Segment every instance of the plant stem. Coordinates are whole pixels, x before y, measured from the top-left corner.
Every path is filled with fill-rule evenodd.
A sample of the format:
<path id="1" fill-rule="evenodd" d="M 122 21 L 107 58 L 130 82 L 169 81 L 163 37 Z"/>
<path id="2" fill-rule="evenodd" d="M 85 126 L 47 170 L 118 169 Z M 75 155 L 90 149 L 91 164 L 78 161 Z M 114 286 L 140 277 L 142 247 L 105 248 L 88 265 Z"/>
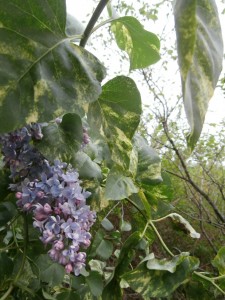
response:
<path id="1" fill-rule="evenodd" d="M 171 214 L 167 215 L 158 219 L 152 220 L 152 222 L 157 223 L 155 222 L 160 222 L 166 219 L 170 216 L 170 215 Z"/>
<path id="2" fill-rule="evenodd" d="M 217 280 L 224 279 L 225 277 L 225 273 L 224 275 L 216 276 L 218 277 L 213 277 L 213 280 Z"/>
<path id="3" fill-rule="evenodd" d="M 152 227 L 158 238 L 163 247 L 170 256 L 174 257 L 174 255 L 169 249 L 163 240 L 160 234 L 157 229 L 154 225 L 152 220 L 148 220 L 148 219 L 145 215 L 140 209 L 131 199 L 127 198 L 126 199 L 134 206 L 135 206 L 136 209 L 142 214 L 145 219 L 146 219 L 147 223 L 145 227 L 144 232 L 144 234 L 149 224 Z"/>
<path id="4" fill-rule="evenodd" d="M 23 272 L 26 260 L 27 247 L 28 243 L 28 228 L 27 217 L 24 212 L 23 216 L 24 222 L 24 242 L 23 255 L 22 260 L 19 271 L 18 272 L 13 282 L 15 283 L 18 280 L 22 273 Z"/>
<path id="5" fill-rule="evenodd" d="M 160 234 L 155 226 L 151 220 L 150 219 L 149 223 L 153 229 L 157 236 L 160 241 L 160 243 L 161 243 L 163 247 L 170 256 L 174 257 L 174 255 L 169 249 L 163 240 Z"/>
<path id="6" fill-rule="evenodd" d="M 121 204 L 119 200 L 109 211 L 104 218 L 104 219 L 108 217 L 113 210 L 120 204 Z"/>
<path id="7" fill-rule="evenodd" d="M 184 177 L 177 176 L 186 181 L 206 200 L 213 209 L 219 220 L 223 222 L 221 223 L 225 223 L 225 217 L 220 211 L 213 200 L 213 199 L 210 198 L 208 194 L 207 194 L 193 181 L 191 176 L 188 170 L 185 162 L 181 155 L 172 138 L 170 137 L 166 120 L 165 119 L 162 123 L 166 136 L 172 147 L 178 158 L 180 162 L 184 172 L 186 176 L 185 180 Z"/>
<path id="8" fill-rule="evenodd" d="M 80 42 L 80 46 L 84 48 L 90 35 L 93 28 L 103 10 L 107 4 L 107 2 L 110 0 L 101 0 L 97 6 L 91 18 L 88 23 L 86 28 L 83 34 L 83 36 Z"/>
<path id="9" fill-rule="evenodd" d="M 11 284 L 6 292 L 0 299 L 0 300 L 4 300 L 7 299 L 7 298 L 11 293 L 13 289 L 14 288 L 12 284 Z"/>
<path id="10" fill-rule="evenodd" d="M 138 210 L 145 219 L 148 223 L 148 218 L 146 216 L 141 210 L 131 199 L 127 198 L 126 198 L 128 201 L 129 202 Z"/>
<path id="11" fill-rule="evenodd" d="M 90 35 L 101 27 L 113 21 L 114 20 L 116 19 L 111 18 L 109 19 L 108 19 L 102 22 L 98 25 L 93 28 L 90 33 Z"/>
<path id="12" fill-rule="evenodd" d="M 28 228 L 27 217 L 24 213 L 23 215 L 24 223 L 24 242 L 23 255 L 22 260 L 19 271 L 18 272 L 15 278 L 11 284 L 10 285 L 8 289 L 5 293 L 0 299 L 0 300 L 4 300 L 8 298 L 8 297 L 11 293 L 13 290 L 15 285 L 22 273 L 23 272 L 26 260 L 27 247 L 28 243 Z"/>
<path id="13" fill-rule="evenodd" d="M 214 282 L 215 278 L 210 278 L 206 276 L 205 276 L 202 274 L 198 272 L 194 271 L 194 274 L 203 279 L 210 282 L 213 286 L 219 290 L 223 295 L 225 295 L 225 291 L 223 290 Z"/>
<path id="14" fill-rule="evenodd" d="M 141 235 L 141 238 L 143 238 L 147 229 L 149 225 L 149 220 L 146 224 L 146 225 Z"/>

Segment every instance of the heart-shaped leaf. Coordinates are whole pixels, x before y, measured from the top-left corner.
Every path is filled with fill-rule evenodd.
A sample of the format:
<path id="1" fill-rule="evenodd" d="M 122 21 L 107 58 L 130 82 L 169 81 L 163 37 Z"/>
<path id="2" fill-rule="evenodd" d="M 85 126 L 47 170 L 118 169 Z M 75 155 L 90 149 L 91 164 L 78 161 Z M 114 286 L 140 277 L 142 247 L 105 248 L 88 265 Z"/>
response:
<path id="1" fill-rule="evenodd" d="M 131 140 L 139 124 L 142 111 L 140 94 L 134 81 L 128 77 L 122 76 L 118 76 L 104 84 L 102 93 L 97 101 L 89 106 L 88 121 L 91 128 L 95 128 L 99 133 L 102 129 L 107 140 L 111 153 L 112 160 L 126 170 L 129 168 L 130 158 L 132 150 L 132 145 Z"/>
<path id="2" fill-rule="evenodd" d="M 83 111 L 82 105 L 96 100 L 101 92 L 100 82 L 103 78 L 104 74 L 103 68 L 97 59 L 91 54 L 82 48 L 72 43 L 74 37 L 67 37 L 65 33 L 66 27 L 66 7 L 65 0 L 28 1 L 10 0 L 0 2 L 0 41 L 1 45 L 0 52 L 0 117 L 1 121 L 0 132 L 5 132 L 10 131 L 27 123 L 37 121 L 39 122 L 48 121 L 67 112 L 75 112 L 82 115 Z"/>
<path id="3" fill-rule="evenodd" d="M 125 51 L 128 53 L 130 60 L 130 70 L 147 67 L 152 64 L 156 63 L 160 58 L 159 52 L 160 44 L 159 40 L 156 35 L 150 32 L 145 30 L 138 20 L 133 17 L 128 16 L 122 17 L 115 20 L 112 23 L 111 29 L 115 36 L 118 45 L 120 49 Z"/>

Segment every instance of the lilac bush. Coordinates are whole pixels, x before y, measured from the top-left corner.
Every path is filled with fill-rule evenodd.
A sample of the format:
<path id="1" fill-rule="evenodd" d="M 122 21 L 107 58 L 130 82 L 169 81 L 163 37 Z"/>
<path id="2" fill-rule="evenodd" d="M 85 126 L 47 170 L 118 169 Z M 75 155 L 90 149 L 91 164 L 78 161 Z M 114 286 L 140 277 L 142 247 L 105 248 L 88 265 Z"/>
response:
<path id="1" fill-rule="evenodd" d="M 78 172 L 66 163 L 56 160 L 52 166 L 34 146 L 30 143 L 32 139 L 42 139 L 41 126 L 38 124 L 34 124 L 1 137 L 2 149 L 5 165 L 10 169 L 11 173 L 10 177 L 13 179 L 14 183 L 10 185 L 10 189 L 16 192 L 17 204 L 20 210 L 33 214 L 33 226 L 40 231 L 40 240 L 46 245 L 50 245 L 50 249 L 48 253 L 51 259 L 65 266 L 66 273 L 74 272 L 75 275 L 79 275 L 81 270 L 85 266 L 86 254 L 82 251 L 90 245 L 91 235 L 89 231 L 96 219 L 96 213 L 90 210 L 90 207 L 86 203 L 86 199 L 90 196 L 90 192 L 86 191 L 81 187 Z M 84 129 L 84 144 L 88 143 L 88 138 L 87 131 Z"/>

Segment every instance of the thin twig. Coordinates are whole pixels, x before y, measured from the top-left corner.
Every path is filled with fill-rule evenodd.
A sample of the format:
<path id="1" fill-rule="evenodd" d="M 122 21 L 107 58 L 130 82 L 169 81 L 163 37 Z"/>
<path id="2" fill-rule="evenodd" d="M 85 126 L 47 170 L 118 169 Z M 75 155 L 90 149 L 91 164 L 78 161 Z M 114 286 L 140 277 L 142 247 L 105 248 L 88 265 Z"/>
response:
<path id="1" fill-rule="evenodd" d="M 213 209 L 218 218 L 224 223 L 225 223 L 225 216 L 220 212 L 218 208 L 212 200 L 204 191 L 199 188 L 197 184 L 193 181 L 187 169 L 187 167 L 181 155 L 174 142 L 169 135 L 169 134 L 166 121 L 164 121 L 162 122 L 165 134 L 166 134 L 167 138 L 172 146 L 177 156 L 178 157 L 183 169 L 186 176 L 187 177 L 185 181 L 189 182 L 194 189 L 201 195 L 204 197 L 204 198 L 209 204 Z"/>

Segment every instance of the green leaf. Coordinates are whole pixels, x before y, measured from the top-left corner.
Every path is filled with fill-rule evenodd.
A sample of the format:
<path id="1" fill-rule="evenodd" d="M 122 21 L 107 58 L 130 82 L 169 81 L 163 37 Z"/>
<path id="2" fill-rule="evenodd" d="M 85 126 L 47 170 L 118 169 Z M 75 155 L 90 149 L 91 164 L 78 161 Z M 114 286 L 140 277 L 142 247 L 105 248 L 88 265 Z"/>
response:
<path id="1" fill-rule="evenodd" d="M 161 173 L 161 161 L 158 155 L 153 148 L 150 147 L 147 142 L 144 138 L 138 135 L 135 135 L 134 140 L 134 146 L 137 150 L 138 154 L 138 167 L 137 171 L 136 180 L 142 183 L 143 184 L 153 184 L 162 182 Z"/>
<path id="2" fill-rule="evenodd" d="M 129 222 L 122 220 L 120 227 L 121 232 L 122 231 L 126 231 L 124 232 L 129 231 L 133 228 L 132 227 L 131 224 Z"/>
<path id="3" fill-rule="evenodd" d="M 106 218 L 104 218 L 101 223 L 101 224 L 105 230 L 110 231 L 114 229 L 114 225 Z"/>
<path id="4" fill-rule="evenodd" d="M 163 270 L 173 273 L 175 272 L 178 265 L 183 261 L 184 257 L 186 257 L 190 254 L 188 252 L 186 253 L 182 253 L 179 255 L 175 256 L 170 260 L 166 259 L 162 259 L 160 260 L 155 258 L 153 253 L 153 257 L 147 261 L 147 268 L 151 270 Z"/>
<path id="5" fill-rule="evenodd" d="M 17 212 L 16 208 L 13 203 L 9 202 L 4 202 L 0 203 L 0 226 L 2 226 L 6 225 L 8 221 L 9 221 L 15 216 Z"/>
<path id="6" fill-rule="evenodd" d="M 129 56 L 130 60 L 130 70 L 147 67 L 152 64 L 156 63 L 160 59 L 159 50 L 160 46 L 160 42 L 156 35 L 150 32 L 145 30 L 138 20 L 133 17 L 127 16 L 126 17 L 122 17 L 112 21 L 111 29 L 115 36 L 118 47 L 122 50 L 126 51 Z"/>
<path id="7" fill-rule="evenodd" d="M 56 296 L 56 299 L 59 300 L 80 300 L 80 298 L 79 294 L 71 290 L 67 291 L 61 293 Z"/>
<path id="8" fill-rule="evenodd" d="M 0 2 L 0 18 L 1 22 L 0 31 L 0 41 L 1 45 L 0 56 L 1 67 L 0 74 L 0 117 L 1 121 L 0 132 L 7 132 L 33 121 L 43 122 L 48 121 L 67 112 L 75 112 L 82 116 L 84 112 L 82 106 L 85 104 L 96 100 L 101 92 L 101 87 L 99 82 L 104 78 L 104 71 L 102 66 L 94 56 L 82 48 L 76 45 L 71 43 L 72 37 L 67 37 L 65 33 L 66 25 L 66 7 L 65 0 L 28 1 L 12 0 Z"/>
<path id="9" fill-rule="evenodd" d="M 1 177 L 0 184 L 0 202 L 5 199 L 6 196 L 12 192 L 8 189 L 10 182 L 11 184 L 10 180 L 9 175 L 10 177 L 10 172 L 7 171 L 9 170 L 4 170 L 0 169 L 0 179 Z M 0 164 L 1 166 L 1 162 L 0 160 Z"/>
<path id="10" fill-rule="evenodd" d="M 184 105 L 188 121 L 190 125 L 191 131 L 187 139 L 189 146 L 193 149 L 200 136 L 208 106 L 208 103 L 213 94 L 215 88 L 222 68 L 223 54 L 223 44 L 220 23 L 215 0 L 177 0 L 174 5 L 175 24 L 177 37 L 178 54 L 181 76 Z"/>
<path id="11" fill-rule="evenodd" d="M 105 232 L 103 229 L 99 229 L 96 233 L 90 247 L 89 247 L 87 251 L 88 251 L 88 254 L 89 258 L 95 258 L 97 254 L 96 252 L 101 243 L 104 238 Z"/>
<path id="12" fill-rule="evenodd" d="M 108 176 L 106 181 L 105 192 L 105 196 L 106 200 L 121 200 L 125 198 L 130 196 L 131 194 L 139 192 L 138 191 L 138 189 L 134 184 L 131 178 L 127 177 L 123 175 L 118 171 L 114 170 L 111 170 Z"/>
<path id="13" fill-rule="evenodd" d="M 113 246 L 112 242 L 111 242 L 107 240 L 102 240 L 100 244 L 99 245 L 96 250 L 96 254 L 100 256 L 102 258 L 106 260 L 107 259 L 112 255 L 113 251 Z"/>
<path id="14" fill-rule="evenodd" d="M 221 247 L 223 248 L 220 248 L 216 256 L 213 260 L 212 263 L 214 267 L 216 267 L 219 271 L 220 275 L 225 275 L 225 246 Z"/>
<path id="15" fill-rule="evenodd" d="M 53 296 L 49 294 L 43 289 L 42 288 L 42 292 L 44 299 L 49 300 L 55 300 L 57 299 Z"/>
<path id="16" fill-rule="evenodd" d="M 43 134 L 43 138 L 35 143 L 35 145 L 41 152 L 45 157 L 51 161 L 53 159 L 63 159 L 65 156 L 70 157 L 74 155 L 74 153 L 80 149 L 83 138 L 83 130 L 81 118 L 77 114 L 73 113 L 68 113 L 63 116 L 62 121 L 59 125 L 56 123 L 50 123 L 46 126 L 44 126 L 42 130 Z"/>
<path id="17" fill-rule="evenodd" d="M 11 258 L 9 258 L 7 254 L 4 252 L 0 252 L 0 283 L 1 283 L 0 286 L 1 288 L 1 284 L 8 278 L 12 275 L 13 266 L 13 262 Z"/>
<path id="18" fill-rule="evenodd" d="M 131 140 L 139 124 L 142 111 L 140 94 L 134 81 L 128 77 L 122 76 L 118 76 L 109 81 L 103 86 L 103 90 L 98 101 L 89 106 L 88 121 L 91 128 L 95 128 L 99 133 L 102 129 L 107 140 L 111 153 L 112 160 L 125 169 L 129 169 L 130 158 L 132 147 Z"/>
<path id="19" fill-rule="evenodd" d="M 133 79 L 125 76 L 117 76 L 105 84 L 102 89 L 102 93 L 100 96 L 99 101 L 103 110 L 105 111 L 106 115 L 106 119 L 111 126 L 116 124 L 126 135 L 130 139 L 132 138 L 138 126 L 140 121 L 140 117 L 142 113 L 142 109 L 141 98 L 140 93 Z"/>
<path id="20" fill-rule="evenodd" d="M 71 288 L 73 288 L 77 290 L 81 288 L 80 287 L 85 285 L 85 277 L 83 276 L 71 276 L 70 279 Z"/>
<path id="21" fill-rule="evenodd" d="M 94 271 L 93 270 L 87 278 L 86 276 L 86 281 L 90 289 L 93 296 L 98 297 L 102 294 L 103 288 L 103 282 L 102 277 L 98 272 Z"/>
<path id="22" fill-rule="evenodd" d="M 183 259 L 177 267 L 175 272 L 171 273 L 167 271 L 157 270 L 148 270 L 145 263 L 140 264 L 137 268 L 123 275 L 122 277 L 129 285 L 132 289 L 141 294 L 142 297 L 147 300 L 153 297 L 159 298 L 162 297 L 167 297 L 182 284 L 186 283 L 189 279 L 193 271 L 198 267 L 199 263 L 198 259 L 194 257 L 185 257 L 184 255 Z"/>
<path id="23" fill-rule="evenodd" d="M 114 272 L 109 280 L 109 281 L 105 287 L 103 293 L 103 299 L 106 300 L 113 300 L 122 299 L 122 292 L 120 286 L 120 276 L 125 272 L 126 272 L 133 258 L 135 253 L 134 249 L 140 241 L 141 237 L 140 233 L 136 231 L 129 236 L 121 249 Z"/>
<path id="24" fill-rule="evenodd" d="M 92 179 L 95 178 L 99 180 L 103 179 L 102 178 L 102 174 L 101 169 L 99 165 L 93 161 L 91 159 L 87 154 L 81 151 L 80 151 L 76 153 L 74 157 L 74 162 L 79 172 L 80 178 L 88 179 Z"/>
<path id="25" fill-rule="evenodd" d="M 88 263 L 91 269 L 91 271 L 96 271 L 100 274 L 103 275 L 104 273 L 104 268 L 106 267 L 106 263 L 102 261 L 98 260 L 95 260 L 93 259 L 88 262 L 90 263 Z"/>
<path id="26" fill-rule="evenodd" d="M 51 286 L 55 286 L 61 283 L 63 280 L 65 272 L 64 268 L 59 264 L 52 261 L 47 254 L 43 254 L 39 256 L 36 262 L 36 264 L 39 268 L 40 272 L 40 279 L 44 282 L 48 283 Z"/>
<path id="27" fill-rule="evenodd" d="M 145 195 L 145 194 L 142 189 L 139 189 L 139 190 L 138 194 L 135 194 L 131 195 L 130 199 L 139 209 L 140 210 L 145 210 L 146 214 L 146 215 L 150 220 L 151 216 L 151 212 L 152 210 L 151 206 L 148 201 Z"/>
<path id="28" fill-rule="evenodd" d="M 80 35 L 82 34 L 84 29 L 82 23 L 79 21 L 73 16 L 69 14 L 67 14 L 66 17 L 66 27 L 65 31 L 67 36 L 69 36 L 73 37 L 75 35 Z M 78 39 L 73 39 L 76 41 L 78 41 Z"/>
<path id="29" fill-rule="evenodd" d="M 123 247 L 121 249 L 117 264 L 115 271 L 115 276 L 121 276 L 127 269 L 133 258 L 134 253 L 134 249 L 140 241 L 141 240 L 141 236 L 140 232 L 136 231 L 130 235 L 124 243 Z"/>
<path id="30" fill-rule="evenodd" d="M 117 300 L 122 299 L 122 291 L 119 284 L 118 280 L 114 279 L 104 288 L 102 296 L 102 299 L 107 300 Z"/>
<path id="31" fill-rule="evenodd" d="M 63 116 L 62 121 L 59 125 L 59 126 L 62 130 L 64 134 L 64 138 L 69 146 L 70 143 L 72 148 L 73 147 L 77 146 L 76 144 L 80 145 L 83 140 L 83 130 L 81 118 L 76 114 L 74 113 L 68 113 Z"/>

